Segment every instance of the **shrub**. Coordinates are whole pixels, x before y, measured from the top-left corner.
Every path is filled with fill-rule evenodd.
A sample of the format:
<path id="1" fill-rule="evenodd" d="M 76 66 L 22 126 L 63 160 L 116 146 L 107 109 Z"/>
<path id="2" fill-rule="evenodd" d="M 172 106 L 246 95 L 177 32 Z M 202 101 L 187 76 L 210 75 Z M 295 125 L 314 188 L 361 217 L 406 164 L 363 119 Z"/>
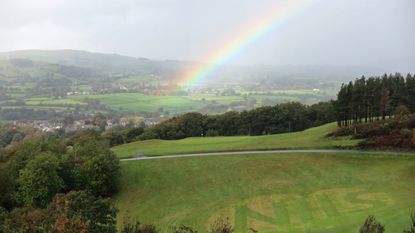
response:
<path id="1" fill-rule="evenodd" d="M 120 233 L 156 233 L 158 232 L 155 226 L 153 225 L 140 225 L 142 224 L 138 221 L 137 221 L 133 224 L 126 222 L 123 225 L 121 229 Z"/>
<path id="2" fill-rule="evenodd" d="M 370 138 L 364 141 L 360 142 L 358 146 L 362 148 L 384 148 L 399 147 L 403 144 L 403 140 L 401 139 L 400 135 L 387 135 L 385 136 L 379 136 Z"/>
<path id="3" fill-rule="evenodd" d="M 415 148 L 415 130 L 413 129 L 415 125 L 415 114 L 411 115 L 399 118 L 383 120 L 383 121 L 360 124 L 355 124 L 340 128 L 326 136 L 345 136 L 350 135 L 357 139 L 366 139 L 359 144 L 360 148 L 390 148 L 406 149 Z"/>
<path id="4" fill-rule="evenodd" d="M 402 129 L 400 131 L 400 136 L 405 139 L 411 138 L 412 136 L 412 131 L 406 128 Z"/>
<path id="5" fill-rule="evenodd" d="M 172 233 L 198 233 L 198 231 L 189 226 L 181 225 L 178 229 L 174 230 L 174 232 Z"/>
<path id="6" fill-rule="evenodd" d="M 212 225 L 211 223 L 210 229 L 210 233 L 233 233 L 234 231 L 233 227 L 232 226 L 229 222 L 229 218 L 225 218 L 227 219 L 217 219 Z"/>
<path id="7" fill-rule="evenodd" d="M 382 233 L 385 231 L 385 227 L 379 222 L 376 219 L 373 215 L 370 215 L 365 221 L 361 227 L 359 231 L 359 233 Z"/>
<path id="8" fill-rule="evenodd" d="M 414 212 L 411 216 L 411 226 L 408 230 L 404 230 L 404 233 L 415 233 L 415 214 Z"/>

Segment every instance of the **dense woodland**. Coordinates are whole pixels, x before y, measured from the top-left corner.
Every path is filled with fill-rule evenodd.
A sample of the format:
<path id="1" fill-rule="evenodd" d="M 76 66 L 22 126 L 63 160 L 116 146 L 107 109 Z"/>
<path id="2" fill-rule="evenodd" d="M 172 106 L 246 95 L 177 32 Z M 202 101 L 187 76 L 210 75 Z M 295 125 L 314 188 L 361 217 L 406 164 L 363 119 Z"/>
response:
<path id="1" fill-rule="evenodd" d="M 386 75 L 379 77 L 373 77 L 367 78 L 363 77 L 347 84 L 342 85 L 337 97 L 336 106 L 337 120 L 339 126 L 346 126 L 354 123 L 371 122 L 393 116 L 396 109 L 400 106 L 404 106 L 408 108 L 410 112 L 415 112 L 415 75 L 413 76 L 409 74 L 405 77 L 398 73 L 394 74 Z"/>
<path id="2" fill-rule="evenodd" d="M 10 127 L 0 129 L 0 141 L 4 148 L 0 147 L 0 232 L 10 233 L 23 232 L 39 233 L 48 232 L 89 232 L 93 233 L 116 232 L 116 210 L 109 199 L 118 189 L 119 167 L 119 160 L 109 149 L 108 143 L 95 131 L 90 130 L 79 132 L 71 138 L 64 139 L 52 134 L 47 134 L 31 129 L 22 129 Z"/>

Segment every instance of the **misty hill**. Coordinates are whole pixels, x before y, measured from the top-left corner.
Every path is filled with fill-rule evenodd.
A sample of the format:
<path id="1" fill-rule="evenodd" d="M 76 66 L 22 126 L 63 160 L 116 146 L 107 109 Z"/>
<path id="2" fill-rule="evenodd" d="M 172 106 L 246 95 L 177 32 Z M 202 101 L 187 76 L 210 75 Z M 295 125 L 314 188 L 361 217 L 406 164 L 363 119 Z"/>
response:
<path id="1" fill-rule="evenodd" d="M 11 59 L 30 59 L 30 60 L 62 65 L 68 67 L 77 67 L 87 69 L 92 73 L 104 76 L 147 75 L 153 75 L 165 80 L 172 80 L 182 73 L 195 67 L 203 64 L 195 62 L 166 60 L 164 61 L 156 61 L 144 58 L 137 58 L 115 54 L 96 53 L 77 50 L 20 50 L 15 51 L 0 53 L 0 59 L 6 60 Z M 222 66 L 212 73 L 208 80 L 208 83 L 215 83 L 219 80 L 222 82 L 238 83 L 251 82 L 263 82 L 266 84 L 273 81 L 298 82 L 309 80 L 313 81 L 318 80 L 324 82 L 339 82 L 348 81 L 363 75 L 377 75 L 388 71 L 375 67 L 354 67 L 332 66 L 300 66 L 288 65 L 282 66 L 260 65 L 254 65 L 250 66 Z"/>
<path id="2" fill-rule="evenodd" d="M 189 62 L 169 61 L 154 61 L 144 58 L 137 58 L 113 54 L 96 53 L 77 50 L 18 50 L 20 51 L 15 51 L 0 53 L 0 59 L 29 59 L 35 61 L 39 61 L 67 66 L 73 66 L 90 69 L 92 71 L 107 75 L 113 75 L 142 74 L 151 74 L 166 77 L 176 73 L 190 64 Z"/>
<path id="3" fill-rule="evenodd" d="M 0 60 L 0 79 L 6 82 L 37 81 L 44 79 L 51 78 L 62 79 L 81 80 L 87 77 L 92 79 L 100 76 L 99 72 L 94 71 L 91 69 L 81 67 L 64 65 L 31 60 L 23 58 L 15 59 L 4 60 Z"/>

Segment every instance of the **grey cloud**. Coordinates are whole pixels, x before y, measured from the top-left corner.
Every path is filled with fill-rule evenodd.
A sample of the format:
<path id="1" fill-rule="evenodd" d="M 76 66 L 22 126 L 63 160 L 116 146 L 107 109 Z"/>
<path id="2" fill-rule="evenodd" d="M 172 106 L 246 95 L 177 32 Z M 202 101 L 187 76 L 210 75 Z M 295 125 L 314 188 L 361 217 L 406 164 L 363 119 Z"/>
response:
<path id="1" fill-rule="evenodd" d="M 67 48 L 116 53 L 140 57 L 146 57 L 154 59 L 173 59 L 206 61 L 206 55 L 219 47 L 233 35 L 234 31 L 257 19 L 269 8 L 285 0 L 272 1 L 268 0 L 213 0 L 207 1 L 195 0 L 21 0 L 1 0 L 0 5 L 0 50 L 4 51 L 29 48 L 48 49 L 56 49 Z M 404 64 L 407 69 L 415 66 L 415 44 L 413 40 L 415 36 L 415 0 L 320 0 L 302 13 L 295 16 L 276 30 L 266 34 L 253 44 L 239 53 L 231 62 L 235 64 L 289 64 L 382 65 L 386 64 L 397 67 Z"/>

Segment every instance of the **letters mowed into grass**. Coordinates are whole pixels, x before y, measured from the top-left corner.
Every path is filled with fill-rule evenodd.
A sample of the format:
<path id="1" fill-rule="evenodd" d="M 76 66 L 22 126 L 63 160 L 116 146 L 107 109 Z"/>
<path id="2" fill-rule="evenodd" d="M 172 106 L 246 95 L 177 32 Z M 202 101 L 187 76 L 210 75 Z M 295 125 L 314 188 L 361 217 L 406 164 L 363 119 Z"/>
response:
<path id="1" fill-rule="evenodd" d="M 228 218 L 237 232 L 249 232 L 250 227 L 262 232 L 357 232 L 361 224 L 368 215 L 373 214 L 385 225 L 387 232 L 401 232 L 409 222 L 409 214 L 415 210 L 415 156 L 379 153 L 368 154 L 332 153 L 302 153 L 296 154 L 218 156 L 123 162 L 122 167 L 123 174 L 121 190 L 115 201 L 120 210 L 119 217 L 121 221 L 127 214 L 132 219 L 138 218 L 142 223 L 154 223 L 164 232 L 171 231 L 172 227 L 185 223 L 204 231 L 216 218 Z"/>
<path id="2" fill-rule="evenodd" d="M 228 218 L 234 225 L 236 232 L 243 232 L 250 228 L 255 229 L 259 229 L 263 232 L 294 232 L 307 232 L 308 225 L 318 222 L 328 229 L 336 227 L 331 224 L 330 218 L 339 216 L 346 217 L 351 213 L 356 213 L 369 210 L 373 212 L 378 212 L 384 210 L 393 205 L 393 201 L 387 193 L 379 192 L 378 193 L 368 192 L 363 189 L 355 188 L 344 189 L 339 189 L 323 190 L 312 193 L 306 196 L 282 194 L 260 196 L 245 201 L 239 204 L 223 209 L 213 216 L 208 222 L 212 222 L 219 218 Z"/>

